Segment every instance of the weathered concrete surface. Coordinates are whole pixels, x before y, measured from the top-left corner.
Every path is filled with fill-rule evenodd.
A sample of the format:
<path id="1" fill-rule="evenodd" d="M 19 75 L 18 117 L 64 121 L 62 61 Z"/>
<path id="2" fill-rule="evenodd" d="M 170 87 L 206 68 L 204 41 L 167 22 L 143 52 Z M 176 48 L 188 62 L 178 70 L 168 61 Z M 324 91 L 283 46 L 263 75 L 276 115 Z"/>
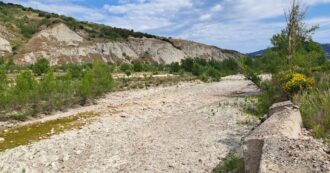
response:
<path id="1" fill-rule="evenodd" d="M 179 173 L 194 172 L 198 173 L 211 172 L 226 156 L 233 149 L 239 147 L 242 137 L 246 135 L 254 125 L 254 118 L 246 114 L 241 110 L 245 98 L 232 97 L 231 94 L 249 87 L 254 87 L 250 81 L 244 80 L 240 77 L 234 78 L 215 83 L 182 83 L 177 86 L 151 88 L 147 90 L 138 90 L 110 93 L 93 106 L 69 110 L 69 113 L 74 114 L 82 110 L 99 112 L 100 116 L 93 123 L 78 130 L 72 130 L 26 146 L 22 146 L 0 153 L 0 173 L 15 172 L 58 172 L 135 172 L 139 173 L 144 172 L 172 172 Z"/>
<path id="2" fill-rule="evenodd" d="M 243 146 L 243 152 L 245 164 L 245 171 L 248 173 L 277 173 L 286 172 L 290 173 L 325 172 L 330 172 L 330 156 L 326 153 L 327 149 L 323 144 L 317 141 L 307 134 L 302 127 L 302 119 L 299 110 L 290 101 L 285 102 L 274 104 L 270 109 L 268 119 L 257 127 L 250 135 L 245 138 Z"/>

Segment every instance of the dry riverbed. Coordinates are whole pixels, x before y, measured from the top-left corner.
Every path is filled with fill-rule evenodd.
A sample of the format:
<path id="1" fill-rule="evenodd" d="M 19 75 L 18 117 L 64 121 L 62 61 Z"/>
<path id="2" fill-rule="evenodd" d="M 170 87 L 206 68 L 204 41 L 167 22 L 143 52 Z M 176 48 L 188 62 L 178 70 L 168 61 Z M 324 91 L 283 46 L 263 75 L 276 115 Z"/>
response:
<path id="1" fill-rule="evenodd" d="M 137 172 L 194 172 L 198 173 L 205 172 L 211 172 L 225 157 L 229 152 L 239 146 L 242 137 L 246 135 L 257 121 L 242 111 L 242 105 L 245 104 L 244 97 L 237 97 L 247 92 L 256 92 L 257 90 L 250 81 L 244 80 L 242 76 L 232 76 L 224 79 L 220 82 L 210 83 L 184 82 L 174 86 L 150 88 L 110 93 L 98 101 L 96 105 L 73 109 L 55 116 L 67 116 L 87 112 L 95 112 L 98 116 L 84 126 L 60 133 L 29 144 L 6 150 L 0 153 L 0 172 Z"/>

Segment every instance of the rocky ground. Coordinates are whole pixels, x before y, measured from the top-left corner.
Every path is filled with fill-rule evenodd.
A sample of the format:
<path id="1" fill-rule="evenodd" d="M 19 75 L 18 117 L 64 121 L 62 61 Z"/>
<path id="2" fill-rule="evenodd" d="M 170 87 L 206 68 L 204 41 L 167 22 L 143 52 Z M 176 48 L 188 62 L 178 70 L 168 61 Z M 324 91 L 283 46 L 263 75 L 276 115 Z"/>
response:
<path id="1" fill-rule="evenodd" d="M 255 92 L 256 88 L 249 81 L 243 80 L 241 76 L 226 77 L 222 82 L 212 83 L 181 83 L 176 86 L 152 88 L 145 90 L 135 90 L 111 93 L 98 101 L 96 105 L 73 109 L 63 114 L 68 115 L 86 111 L 98 112 L 100 116 L 92 123 L 80 129 L 68 131 L 31 144 L 4 151 L 0 155 L 0 172 L 137 172 L 211 172 L 225 157 L 232 149 L 239 146 L 242 137 L 246 135 L 255 123 L 255 119 L 243 113 L 241 109 L 244 102 L 244 97 L 237 97 L 237 92 L 241 96 L 243 91 L 248 92 Z"/>

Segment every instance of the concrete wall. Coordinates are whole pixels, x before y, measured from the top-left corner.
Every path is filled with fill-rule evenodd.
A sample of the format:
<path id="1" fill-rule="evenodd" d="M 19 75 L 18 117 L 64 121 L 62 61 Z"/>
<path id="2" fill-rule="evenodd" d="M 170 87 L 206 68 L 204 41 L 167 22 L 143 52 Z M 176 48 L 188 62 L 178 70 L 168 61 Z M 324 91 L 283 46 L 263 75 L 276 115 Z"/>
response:
<path id="1" fill-rule="evenodd" d="M 325 149 L 320 150 L 320 148 L 327 148 L 321 143 L 317 141 L 310 136 L 309 137 L 305 135 L 305 131 L 302 127 L 302 119 L 298 108 L 289 101 L 275 104 L 270 108 L 269 113 L 266 120 L 257 127 L 244 139 L 243 146 L 243 155 L 245 163 L 245 173 L 275 173 L 286 172 L 291 173 L 326 172 L 330 171 L 330 156 L 324 151 Z"/>

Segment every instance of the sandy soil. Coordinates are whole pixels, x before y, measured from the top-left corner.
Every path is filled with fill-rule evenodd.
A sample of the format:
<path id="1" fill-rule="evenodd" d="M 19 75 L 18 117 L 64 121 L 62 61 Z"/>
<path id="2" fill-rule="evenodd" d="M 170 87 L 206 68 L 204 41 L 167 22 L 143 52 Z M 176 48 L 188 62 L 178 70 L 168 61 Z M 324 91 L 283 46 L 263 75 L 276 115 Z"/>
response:
<path id="1" fill-rule="evenodd" d="M 90 111 L 99 112 L 100 116 L 92 123 L 80 129 L 68 131 L 31 144 L 4 151 L 0 155 L 0 172 L 107 172 L 194 172 L 198 173 L 211 171 L 233 149 L 239 146 L 242 137 L 248 133 L 253 125 L 253 118 L 247 115 L 241 111 L 241 105 L 244 101 L 243 97 L 239 97 L 234 93 L 252 92 L 256 90 L 251 83 L 238 75 L 216 83 L 181 83 L 176 86 L 152 88 L 147 90 L 135 90 L 111 93 L 100 99 L 96 105 L 69 110 L 65 115 L 75 114 L 79 112 Z"/>

